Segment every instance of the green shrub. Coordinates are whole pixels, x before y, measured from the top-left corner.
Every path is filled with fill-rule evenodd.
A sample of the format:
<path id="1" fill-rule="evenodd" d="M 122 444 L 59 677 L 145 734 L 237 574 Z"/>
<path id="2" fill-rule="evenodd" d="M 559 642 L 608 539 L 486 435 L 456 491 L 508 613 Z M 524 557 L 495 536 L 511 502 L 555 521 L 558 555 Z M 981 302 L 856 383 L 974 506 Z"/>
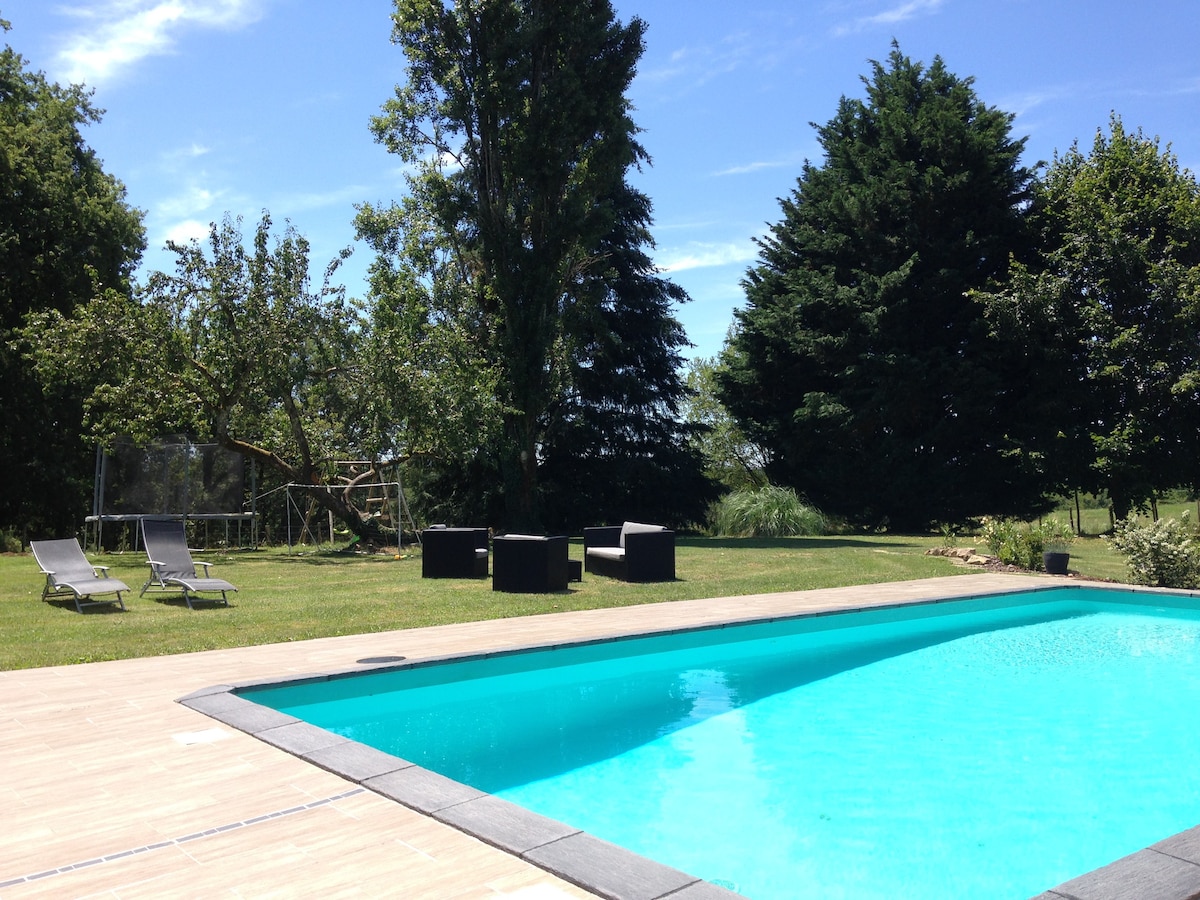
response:
<path id="1" fill-rule="evenodd" d="M 1038 572 L 1044 568 L 1043 551 L 1068 552 L 1069 545 L 1077 539 L 1070 523 L 1061 519 L 1051 518 L 1036 524 L 1018 522 L 1010 519 L 1000 519 L 984 518 L 980 536 L 987 546 L 990 554 L 999 558 L 1002 563 Z"/>
<path id="2" fill-rule="evenodd" d="M 819 510 L 800 499 L 793 489 L 772 485 L 759 488 L 738 490 L 726 494 L 714 507 L 710 517 L 713 533 L 722 536 L 753 537 L 778 537 L 822 534 L 825 527 L 825 518 Z"/>
<path id="3" fill-rule="evenodd" d="M 1054 552 L 1069 552 L 1069 548 L 1076 540 L 1077 536 L 1070 522 L 1057 518 L 1048 518 L 1038 526 L 1044 545 L 1044 550 Z"/>
<path id="4" fill-rule="evenodd" d="M 983 521 L 981 537 L 987 545 L 989 552 L 1003 563 L 1035 571 L 1043 568 L 1042 552 L 1045 548 L 1045 536 L 1041 526 L 1034 526 L 1009 519 L 998 519 L 988 518 Z"/>
<path id="5" fill-rule="evenodd" d="M 1186 513 L 1181 519 L 1165 518 L 1146 524 L 1139 524 L 1133 517 L 1117 522 L 1113 533 L 1106 539 L 1114 549 L 1126 556 L 1131 581 L 1136 584 L 1173 588 L 1194 588 L 1200 585 L 1200 549 L 1195 528 L 1189 523 Z"/>
<path id="6" fill-rule="evenodd" d="M 0 552 L 7 553 L 21 553 L 23 550 L 23 543 L 21 538 L 16 533 L 14 529 L 9 528 L 0 531 Z"/>

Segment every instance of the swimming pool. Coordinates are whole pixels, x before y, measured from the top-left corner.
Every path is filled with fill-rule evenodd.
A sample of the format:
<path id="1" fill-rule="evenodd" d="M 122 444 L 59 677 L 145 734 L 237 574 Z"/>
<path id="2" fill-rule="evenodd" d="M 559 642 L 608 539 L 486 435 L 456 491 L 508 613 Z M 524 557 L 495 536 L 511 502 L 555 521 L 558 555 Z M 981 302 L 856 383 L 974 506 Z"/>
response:
<path id="1" fill-rule="evenodd" d="M 1197 688 L 1186 679 L 1165 686 L 1163 669 L 1191 658 L 1199 625 L 1190 610 L 1166 605 L 1191 598 L 1072 589 L 811 617 L 409 667 L 349 678 L 326 677 L 239 691 L 285 716 L 260 732 L 294 730 L 293 716 L 471 786 L 459 799 L 495 794 L 753 897 L 797 896 L 801 884 L 820 896 L 896 896 L 898 884 L 921 895 L 1025 896 L 1177 831 L 1200 819 L 1199 789 L 1181 779 L 1190 762 L 1158 751 L 1173 747 L 1186 757 Z M 1156 704 L 1176 730 L 1126 746 L 1108 741 L 1132 730 L 1105 718 L 1117 705 L 1113 692 L 1125 694 L 1139 711 Z M 1015 877 L 1009 870 L 1071 825 L 1081 835 L 1046 868 Z M 1129 785 L 1134 797 L 1165 789 L 1165 800 L 1118 807 L 1118 787 Z M 1023 689 L 1006 705 L 990 690 L 1002 670 Z M 1024 806 L 1062 784 L 1071 788 L 1050 812 Z M 1057 629 L 1068 622 L 1089 622 L 1077 644 L 1066 644 Z M 981 790 L 975 780 L 987 772 L 1018 773 L 1015 779 Z M 1103 766 L 1137 753 L 1136 779 Z M 719 846 L 752 863 L 749 875 L 717 857 Z M 1109 835 L 1107 826 L 1140 818 L 1142 832 Z M 386 731 L 373 714 L 386 708 L 405 725 Z M 1068 691 L 1064 675 L 1082 655 L 1090 660 Z M 1005 724 L 1014 712 L 1033 727 L 1019 737 Z M 782 755 L 756 742 L 767 734 L 784 740 Z M 601 803 L 626 786 L 633 801 Z M 733 782 L 733 800 L 715 792 L 720 782 Z M 868 746 L 850 742 L 865 722 Z M 980 643 L 990 634 L 1004 637 L 999 648 Z M 1015 822 L 1023 844 L 1002 833 Z M 1102 746 L 1101 763 L 1081 755 Z M 724 822 L 734 823 L 732 833 L 713 837 Z M 897 840 L 906 833 L 921 836 L 915 844 Z M 1137 737 L 1148 724 L 1139 712 Z M 322 763 L 321 747 L 306 754 Z M 648 824 L 639 836 L 629 824 Z"/>

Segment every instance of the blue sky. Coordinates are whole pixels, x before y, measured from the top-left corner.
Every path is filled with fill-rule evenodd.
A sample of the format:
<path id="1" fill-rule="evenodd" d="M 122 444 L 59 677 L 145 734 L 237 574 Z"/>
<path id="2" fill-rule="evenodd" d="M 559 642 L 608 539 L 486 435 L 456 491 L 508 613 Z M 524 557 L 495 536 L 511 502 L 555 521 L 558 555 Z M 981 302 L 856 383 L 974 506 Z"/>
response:
<path id="1" fill-rule="evenodd" d="M 843 95 L 859 97 L 872 60 L 886 60 L 893 37 L 908 56 L 927 63 L 939 54 L 954 74 L 973 77 L 981 100 L 1016 115 L 1014 136 L 1028 136 L 1026 164 L 1052 158 L 1078 140 L 1085 151 L 1115 111 L 1127 125 L 1169 143 L 1183 166 L 1200 171 L 1200 7 L 1192 0 L 770 0 L 615 0 L 619 18 L 641 17 L 648 25 L 647 46 L 630 96 L 654 166 L 632 180 L 655 204 L 655 261 L 693 297 L 677 311 L 698 356 L 716 355 L 742 297 L 740 281 L 757 256 L 754 243 L 780 215 L 778 199 L 793 190 L 803 160 L 822 158 L 810 122 L 827 123 Z M 129 203 L 145 211 L 149 243 L 143 269 L 170 269 L 164 240 L 200 237 L 227 212 L 246 217 L 248 231 L 265 207 L 279 224 L 288 219 L 311 241 L 317 270 L 353 239 L 354 204 L 395 200 L 405 190 L 400 162 L 373 142 L 366 123 L 403 79 L 404 56 L 390 43 L 390 0 L 0 0 L 0 16 L 13 23 L 6 41 L 55 81 L 88 84 L 106 117 L 84 135 L 111 173 L 126 183 Z M 359 246 L 341 276 L 351 295 L 362 296 L 369 251 Z"/>

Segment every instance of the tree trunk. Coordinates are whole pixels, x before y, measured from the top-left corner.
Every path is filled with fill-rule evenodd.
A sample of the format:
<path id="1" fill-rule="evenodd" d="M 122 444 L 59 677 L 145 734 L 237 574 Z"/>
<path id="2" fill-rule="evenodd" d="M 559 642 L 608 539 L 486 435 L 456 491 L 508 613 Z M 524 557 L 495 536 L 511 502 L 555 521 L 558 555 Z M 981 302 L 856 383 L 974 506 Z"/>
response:
<path id="1" fill-rule="evenodd" d="M 300 467 L 290 465 L 277 455 L 256 445 L 233 438 L 221 429 L 216 436 L 219 444 L 244 456 L 250 463 L 259 462 L 302 490 L 321 508 L 330 512 L 363 542 L 371 546 L 383 546 L 398 542 L 398 528 L 385 526 L 375 518 L 365 514 L 349 501 L 349 491 L 355 484 L 337 486 L 320 484 L 311 462 L 307 461 Z M 377 475 L 373 470 L 362 475 L 359 480 Z"/>
<path id="2" fill-rule="evenodd" d="M 504 458 L 500 461 L 504 480 L 506 516 L 505 530 L 532 533 L 541 533 L 543 526 L 538 488 L 536 437 L 533 423 L 523 416 L 515 416 L 508 419 L 505 429 L 506 434 Z"/>
<path id="3" fill-rule="evenodd" d="M 1110 518 L 1112 522 L 1122 521 L 1129 517 L 1132 508 L 1132 503 L 1127 497 L 1117 494 L 1111 494 Z"/>
<path id="4" fill-rule="evenodd" d="M 345 489 L 315 486 L 300 488 L 321 508 L 330 512 L 350 529 L 363 543 L 376 547 L 397 543 L 399 531 L 396 527 L 386 526 L 375 517 L 365 514 L 350 502 Z"/>

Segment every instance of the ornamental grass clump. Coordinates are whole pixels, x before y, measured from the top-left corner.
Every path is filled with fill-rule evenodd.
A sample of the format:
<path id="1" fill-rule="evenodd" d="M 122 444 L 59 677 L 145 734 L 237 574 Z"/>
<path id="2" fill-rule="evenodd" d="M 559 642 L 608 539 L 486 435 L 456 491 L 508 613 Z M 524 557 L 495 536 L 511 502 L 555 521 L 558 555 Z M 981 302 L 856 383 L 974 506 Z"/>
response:
<path id="1" fill-rule="evenodd" d="M 742 537 L 778 537 L 819 535 L 825 531 L 825 519 L 821 512 L 801 499 L 793 489 L 772 485 L 758 488 L 738 490 L 725 495 L 714 507 L 711 517 L 712 531 L 719 536 Z"/>
<path id="2" fill-rule="evenodd" d="M 1200 544 L 1195 527 L 1189 522 L 1186 513 L 1181 519 L 1165 518 L 1146 524 L 1140 524 L 1132 517 L 1117 522 L 1114 532 L 1106 538 L 1114 549 L 1125 555 L 1131 581 L 1136 584 L 1172 588 L 1195 588 L 1200 586 Z"/>

